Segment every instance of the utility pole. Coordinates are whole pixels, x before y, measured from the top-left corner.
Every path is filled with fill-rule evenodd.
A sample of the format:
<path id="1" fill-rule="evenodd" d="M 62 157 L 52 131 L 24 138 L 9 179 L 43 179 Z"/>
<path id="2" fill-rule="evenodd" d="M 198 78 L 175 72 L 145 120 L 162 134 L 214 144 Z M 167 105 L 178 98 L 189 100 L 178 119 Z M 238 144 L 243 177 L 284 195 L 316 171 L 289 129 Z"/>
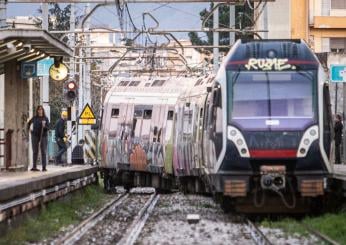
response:
<path id="1" fill-rule="evenodd" d="M 67 131 L 69 136 L 70 134 L 71 138 L 71 147 L 68 148 L 67 153 L 67 163 L 71 164 L 72 162 L 72 151 L 75 146 L 76 146 L 77 142 L 76 134 L 76 130 L 73 130 L 77 127 L 76 122 L 76 100 L 73 100 L 70 104 L 70 112 L 71 118 L 67 122 Z M 70 21 L 70 29 L 71 33 L 69 37 L 69 46 L 73 48 L 73 57 L 70 58 L 70 80 L 75 81 L 75 64 L 74 60 L 75 52 L 74 46 L 75 48 L 75 33 L 74 35 L 75 27 L 75 4 L 73 3 L 71 4 Z"/>
<path id="2" fill-rule="evenodd" d="M 263 19 L 263 28 L 264 30 L 268 30 L 268 5 L 264 3 L 262 3 L 266 5 L 264 6 Z M 264 32 L 263 37 L 264 39 L 268 39 L 268 32 Z"/>
<path id="3" fill-rule="evenodd" d="M 40 103 L 43 107 L 45 109 L 46 115 L 50 121 L 50 114 L 49 95 L 49 77 L 47 74 L 46 76 L 42 76 L 40 79 Z M 42 9 L 42 29 L 48 32 L 49 23 L 48 18 L 49 18 L 48 13 L 48 3 L 44 3 L 41 5 Z"/>
<path id="4" fill-rule="evenodd" d="M 90 86 L 91 88 L 90 81 L 90 61 L 84 61 L 83 63 L 83 59 L 80 59 L 80 63 L 79 82 L 79 112 L 78 112 L 80 115 L 84 107 L 87 103 L 91 104 L 90 101 L 91 101 L 90 96 Z M 84 41 L 86 42 L 86 46 L 88 46 L 89 47 L 85 49 L 85 54 L 82 50 L 78 51 L 80 52 L 80 57 L 86 56 L 90 56 L 91 52 L 90 45 L 90 34 L 88 31 L 88 33 L 84 35 Z M 90 127 L 89 125 L 79 125 L 78 128 L 78 139 L 84 139 L 84 131 L 91 128 Z M 90 11 L 90 4 L 87 4 L 85 10 L 85 15 L 87 15 Z M 88 30 L 90 29 L 90 20 L 89 18 L 86 22 L 85 29 Z"/>
<path id="5" fill-rule="evenodd" d="M 40 77 L 40 104 L 42 105 L 49 120 L 50 122 L 50 113 L 49 94 L 49 76 L 47 75 L 43 75 L 45 76 Z M 48 7 L 48 3 L 43 3 L 42 5 L 41 3 L 42 11 L 42 29 L 48 32 L 49 30 L 49 22 Z M 45 156 L 48 158 L 48 155 Z M 46 162 L 48 162 L 47 160 L 46 158 Z"/>
<path id="6" fill-rule="evenodd" d="M 230 14 L 229 19 L 230 17 L 230 22 L 229 27 L 231 28 L 235 28 L 235 7 L 234 5 L 230 5 Z M 231 32 L 229 33 L 230 37 L 229 39 L 230 45 L 233 45 L 235 42 L 235 32 Z"/>
<path id="7" fill-rule="evenodd" d="M 214 71 L 217 72 L 219 67 L 219 49 L 217 48 L 213 48 L 213 63 Z M 213 13 L 213 28 L 218 28 L 219 26 L 219 7 L 217 7 Z M 213 32 L 213 44 L 214 46 L 219 45 L 219 33 L 217 32 Z"/>
<path id="8" fill-rule="evenodd" d="M 0 0 L 0 28 L 5 28 L 7 26 L 6 21 L 6 2 L 8 1 L 4 0 Z"/>

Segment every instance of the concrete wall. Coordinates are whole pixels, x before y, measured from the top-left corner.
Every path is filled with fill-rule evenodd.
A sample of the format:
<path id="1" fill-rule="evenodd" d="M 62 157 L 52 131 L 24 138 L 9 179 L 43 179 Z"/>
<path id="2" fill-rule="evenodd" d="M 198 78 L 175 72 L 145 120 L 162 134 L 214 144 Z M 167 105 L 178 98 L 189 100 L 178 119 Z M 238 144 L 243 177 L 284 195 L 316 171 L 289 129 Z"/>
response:
<path id="1" fill-rule="evenodd" d="M 18 168 L 27 168 L 28 164 L 28 148 L 29 144 L 25 139 L 26 135 L 25 133 L 26 125 L 28 117 L 29 105 L 28 106 L 29 98 L 29 92 L 28 81 L 20 79 L 20 66 L 15 62 L 9 62 L 5 64 L 5 134 L 9 130 L 13 130 L 12 139 L 12 148 L 11 167 Z"/>

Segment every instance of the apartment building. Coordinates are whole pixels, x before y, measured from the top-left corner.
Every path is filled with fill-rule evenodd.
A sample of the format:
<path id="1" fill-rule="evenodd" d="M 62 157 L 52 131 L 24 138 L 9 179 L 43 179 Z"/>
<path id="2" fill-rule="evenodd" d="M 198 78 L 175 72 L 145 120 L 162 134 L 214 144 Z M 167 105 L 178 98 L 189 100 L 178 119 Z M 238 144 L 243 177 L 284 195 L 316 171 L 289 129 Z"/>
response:
<path id="1" fill-rule="evenodd" d="M 263 37 L 268 38 L 301 38 L 307 41 L 316 53 L 325 52 L 346 53 L 346 0 L 277 0 L 274 2 L 268 2 L 266 8 L 261 13 L 261 15 L 257 22 L 257 29 L 267 29 L 270 31 Z M 258 8 L 256 15 L 262 8 Z"/>

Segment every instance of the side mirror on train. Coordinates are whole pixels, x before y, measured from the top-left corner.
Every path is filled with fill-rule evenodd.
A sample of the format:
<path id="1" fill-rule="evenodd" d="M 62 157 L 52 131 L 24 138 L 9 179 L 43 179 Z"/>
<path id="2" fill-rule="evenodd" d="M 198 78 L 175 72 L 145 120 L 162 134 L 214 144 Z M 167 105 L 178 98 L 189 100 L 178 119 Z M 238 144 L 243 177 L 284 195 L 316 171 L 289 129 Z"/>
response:
<path id="1" fill-rule="evenodd" d="M 208 93 L 212 92 L 212 87 L 207 87 L 207 93 Z"/>

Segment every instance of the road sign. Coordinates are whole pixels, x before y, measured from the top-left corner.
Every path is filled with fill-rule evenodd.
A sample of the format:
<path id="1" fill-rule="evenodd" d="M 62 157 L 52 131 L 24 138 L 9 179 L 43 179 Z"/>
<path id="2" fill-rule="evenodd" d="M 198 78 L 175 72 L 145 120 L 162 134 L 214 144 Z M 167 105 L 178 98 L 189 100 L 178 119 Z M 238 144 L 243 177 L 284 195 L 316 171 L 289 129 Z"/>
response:
<path id="1" fill-rule="evenodd" d="M 332 82 L 346 82 L 346 65 L 331 65 L 330 72 L 330 77 Z"/>
<path id="2" fill-rule="evenodd" d="M 54 59 L 52 58 L 45 58 L 47 59 L 43 59 L 37 62 L 37 76 L 48 76 L 49 74 L 49 69 L 54 63 Z"/>
<path id="3" fill-rule="evenodd" d="M 89 104 L 86 104 L 86 105 L 83 110 L 81 114 L 80 115 L 79 120 L 79 124 L 82 125 L 92 125 L 96 124 L 96 118 L 94 113 L 91 108 Z"/>

